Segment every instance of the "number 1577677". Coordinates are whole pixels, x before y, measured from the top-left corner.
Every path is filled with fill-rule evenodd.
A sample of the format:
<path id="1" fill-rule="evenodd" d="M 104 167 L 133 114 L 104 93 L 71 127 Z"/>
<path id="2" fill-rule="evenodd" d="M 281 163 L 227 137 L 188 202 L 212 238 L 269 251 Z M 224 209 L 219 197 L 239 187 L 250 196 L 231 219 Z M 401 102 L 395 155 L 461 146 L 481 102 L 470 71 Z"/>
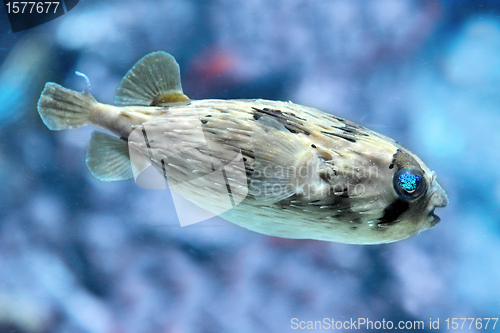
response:
<path id="1" fill-rule="evenodd" d="M 36 13 L 41 14 L 45 13 L 46 14 L 50 12 L 48 11 L 53 9 L 53 13 L 56 13 L 58 7 L 60 3 L 59 1 L 45 2 L 7 2 L 6 5 L 8 14 L 13 14 Z"/>

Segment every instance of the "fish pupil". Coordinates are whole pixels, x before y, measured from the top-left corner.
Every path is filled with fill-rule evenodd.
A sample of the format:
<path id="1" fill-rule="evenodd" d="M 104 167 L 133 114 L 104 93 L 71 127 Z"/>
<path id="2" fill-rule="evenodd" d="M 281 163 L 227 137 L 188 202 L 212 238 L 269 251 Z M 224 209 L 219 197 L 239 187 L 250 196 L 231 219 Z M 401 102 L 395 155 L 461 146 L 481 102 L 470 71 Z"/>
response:
<path id="1" fill-rule="evenodd" d="M 398 181 L 398 185 L 405 191 L 409 193 L 413 193 L 418 188 L 420 184 L 421 178 L 420 176 L 407 173 L 404 173 L 399 176 Z"/>

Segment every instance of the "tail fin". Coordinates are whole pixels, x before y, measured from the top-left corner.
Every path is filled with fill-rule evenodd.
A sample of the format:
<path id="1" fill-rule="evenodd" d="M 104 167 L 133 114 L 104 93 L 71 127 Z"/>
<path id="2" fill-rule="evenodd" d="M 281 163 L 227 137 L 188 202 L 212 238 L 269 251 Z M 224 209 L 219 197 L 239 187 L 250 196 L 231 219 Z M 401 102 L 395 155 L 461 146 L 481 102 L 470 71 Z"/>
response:
<path id="1" fill-rule="evenodd" d="M 52 130 L 60 130 L 77 127 L 89 124 L 89 116 L 91 111 L 97 102 L 91 94 L 86 91 L 82 93 L 65 88 L 52 82 L 48 82 L 43 90 L 37 105 L 38 111 L 43 121 L 48 128 Z"/>

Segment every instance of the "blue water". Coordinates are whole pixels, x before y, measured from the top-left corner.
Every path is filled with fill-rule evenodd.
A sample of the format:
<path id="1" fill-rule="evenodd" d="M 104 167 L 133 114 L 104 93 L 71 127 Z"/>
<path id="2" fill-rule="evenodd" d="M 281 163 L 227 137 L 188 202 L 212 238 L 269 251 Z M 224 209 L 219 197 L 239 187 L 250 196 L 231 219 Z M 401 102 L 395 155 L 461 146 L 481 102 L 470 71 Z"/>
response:
<path id="1" fill-rule="evenodd" d="M 411 323 L 424 321 L 422 332 L 445 332 L 453 318 L 500 318 L 500 175 L 500 3 L 496 1 L 443 1 L 383 0 L 369 2 L 340 0 L 297 1 L 225 0 L 111 1 L 82 1 L 63 17 L 18 34 L 10 32 L 3 6 L 0 12 L 0 253 L 0 332 L 290 332 L 310 321 L 363 319 Z M 53 81 L 83 91 L 86 83 L 74 71 L 85 73 L 92 83 L 92 93 L 99 101 L 111 103 L 122 76 L 142 56 L 157 49 L 172 53 L 180 64 L 184 91 L 190 98 L 260 98 L 290 100 L 347 118 L 396 139 L 419 156 L 437 174 L 450 199 L 450 205 L 435 212 L 443 219 L 436 227 L 410 239 L 387 245 L 361 246 L 268 237 L 217 221 L 203 222 L 192 227 L 180 228 L 169 192 L 139 189 L 133 182 L 101 183 L 91 176 L 85 166 L 86 146 L 93 127 L 53 133 L 43 125 L 35 106 L 45 81 Z M 462 332 L 493 332 L 493 319 L 488 328 L 476 329 L 469 319 Z M 324 325 L 315 331 L 333 331 Z M 439 329 L 429 323 L 439 319 Z"/>

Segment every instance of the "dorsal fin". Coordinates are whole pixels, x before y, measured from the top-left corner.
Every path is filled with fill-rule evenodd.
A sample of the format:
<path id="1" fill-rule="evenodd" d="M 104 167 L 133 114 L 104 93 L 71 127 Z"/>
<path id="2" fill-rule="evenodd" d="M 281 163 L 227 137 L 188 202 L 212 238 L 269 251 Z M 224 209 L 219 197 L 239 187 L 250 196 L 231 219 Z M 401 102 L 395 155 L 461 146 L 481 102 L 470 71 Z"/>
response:
<path id="1" fill-rule="evenodd" d="M 174 57 L 165 52 L 160 51 L 148 54 L 142 58 L 130 69 L 122 80 L 116 94 L 114 103 L 117 105 L 128 105 L 157 106 L 168 105 L 173 103 L 188 102 L 189 98 L 182 91 L 179 66 Z"/>

